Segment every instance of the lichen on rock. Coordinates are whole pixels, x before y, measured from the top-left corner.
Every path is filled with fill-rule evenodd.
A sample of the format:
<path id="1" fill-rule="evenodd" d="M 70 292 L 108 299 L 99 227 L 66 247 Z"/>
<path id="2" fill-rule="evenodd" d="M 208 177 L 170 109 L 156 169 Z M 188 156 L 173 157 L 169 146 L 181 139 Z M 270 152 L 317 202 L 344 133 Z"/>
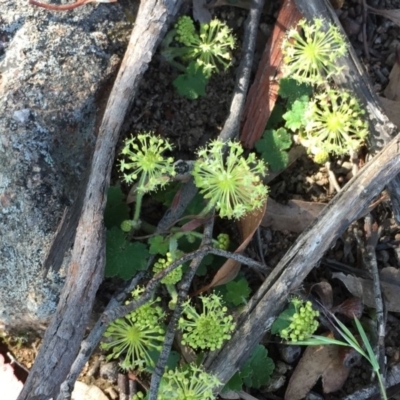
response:
<path id="1" fill-rule="evenodd" d="M 14 2 L 0 0 L 0 134 L 0 326 L 9 330 L 30 328 L 39 329 L 44 327 L 55 309 L 65 273 L 63 269 L 59 272 L 51 271 L 43 278 L 43 264 L 64 210 L 72 205 L 76 198 L 91 158 L 95 139 L 95 129 L 101 104 L 103 89 L 115 73 L 126 43 L 115 39 L 120 36 L 107 34 L 117 29 L 131 28 L 122 9 L 118 4 L 88 5 L 65 13 L 49 11 L 31 6 L 21 0 Z"/>

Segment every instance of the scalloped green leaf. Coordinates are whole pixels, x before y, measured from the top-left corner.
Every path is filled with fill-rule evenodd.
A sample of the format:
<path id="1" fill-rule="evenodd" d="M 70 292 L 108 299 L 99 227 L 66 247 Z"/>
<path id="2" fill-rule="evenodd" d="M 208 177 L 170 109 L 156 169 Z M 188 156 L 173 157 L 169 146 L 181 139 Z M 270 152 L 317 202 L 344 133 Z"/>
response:
<path id="1" fill-rule="evenodd" d="M 276 130 L 266 130 L 263 135 L 261 139 L 256 142 L 255 145 L 256 150 L 260 153 L 262 158 L 266 161 L 271 171 L 276 171 L 284 169 L 287 166 L 289 158 L 286 150 L 289 149 L 292 144 L 292 136 L 283 128 Z"/>
<path id="2" fill-rule="evenodd" d="M 121 190 L 120 186 L 110 186 L 107 193 L 107 202 L 104 214 L 104 223 L 107 229 L 110 229 L 115 226 L 119 227 L 121 223 L 125 220 L 129 219 L 129 208 L 124 199 L 125 197 Z"/>
<path id="3" fill-rule="evenodd" d="M 146 245 L 138 242 L 134 242 L 132 243 L 126 240 L 126 234 L 116 227 L 114 227 L 107 231 L 106 242 L 106 258 L 105 277 L 112 277 L 117 276 L 125 280 L 132 278 L 137 272 L 146 269 L 149 253 Z"/>
<path id="4" fill-rule="evenodd" d="M 284 310 L 277 318 L 274 322 L 271 327 L 271 333 L 273 334 L 277 334 L 288 327 L 289 326 L 291 322 L 291 318 L 292 318 L 296 311 L 295 306 L 290 302 L 287 309 Z"/>
<path id="5" fill-rule="evenodd" d="M 286 122 L 285 123 L 285 127 L 293 132 L 295 132 L 301 129 L 305 126 L 306 122 L 305 117 L 305 113 L 308 106 L 309 100 L 309 96 L 303 96 L 295 100 L 287 112 L 283 114 L 283 118 Z"/>

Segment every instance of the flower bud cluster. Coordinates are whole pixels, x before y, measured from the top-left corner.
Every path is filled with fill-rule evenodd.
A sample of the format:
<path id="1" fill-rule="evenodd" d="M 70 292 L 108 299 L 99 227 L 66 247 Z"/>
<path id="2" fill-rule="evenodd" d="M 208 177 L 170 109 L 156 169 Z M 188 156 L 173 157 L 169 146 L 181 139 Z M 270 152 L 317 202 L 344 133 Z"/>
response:
<path id="1" fill-rule="evenodd" d="M 199 296 L 203 304 L 203 311 L 199 314 L 189 301 L 184 303 L 183 315 L 178 322 L 178 328 L 183 332 L 182 339 L 182 344 L 187 345 L 195 349 L 209 349 L 213 351 L 220 348 L 224 341 L 231 338 L 231 333 L 235 327 L 235 323 L 232 316 L 227 315 L 227 307 L 223 306 L 221 297 L 215 294 L 208 296 Z"/>
<path id="2" fill-rule="evenodd" d="M 319 316 L 319 312 L 313 309 L 312 304 L 310 301 L 305 302 L 298 298 L 292 299 L 292 303 L 295 307 L 296 311 L 291 318 L 290 326 L 280 332 L 280 336 L 284 339 L 293 342 L 304 340 L 311 336 L 317 329 L 319 325 L 317 318 Z"/>
<path id="3" fill-rule="evenodd" d="M 225 250 L 229 250 L 230 240 L 229 234 L 224 233 L 220 233 L 217 237 L 217 243 L 213 246 L 219 249 Z"/>
<path id="4" fill-rule="evenodd" d="M 178 258 L 176 253 L 174 258 L 171 252 L 166 253 L 166 258 L 159 258 L 153 267 L 153 272 L 156 274 L 162 271 L 168 267 L 173 261 Z M 173 285 L 179 282 L 182 278 L 182 266 L 179 266 L 167 275 L 160 282 L 167 285 Z"/>

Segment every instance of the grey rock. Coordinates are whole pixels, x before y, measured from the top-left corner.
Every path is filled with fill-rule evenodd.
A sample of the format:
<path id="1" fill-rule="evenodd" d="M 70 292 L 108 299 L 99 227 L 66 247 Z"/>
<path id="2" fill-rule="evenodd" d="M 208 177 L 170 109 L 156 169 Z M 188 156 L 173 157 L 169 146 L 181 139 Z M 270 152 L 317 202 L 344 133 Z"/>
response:
<path id="1" fill-rule="evenodd" d="M 102 92 L 106 84 L 115 72 L 131 29 L 120 4 L 91 4 L 66 12 L 55 12 L 31 6 L 24 0 L 14 1 L 0 0 L 0 246 L 0 327 L 9 330 L 39 329 L 44 328 L 55 309 L 65 276 L 66 259 L 60 272 L 50 272 L 44 279 L 42 266 L 65 208 L 74 202 L 84 175 L 89 165 L 95 139 L 95 131 Z"/>

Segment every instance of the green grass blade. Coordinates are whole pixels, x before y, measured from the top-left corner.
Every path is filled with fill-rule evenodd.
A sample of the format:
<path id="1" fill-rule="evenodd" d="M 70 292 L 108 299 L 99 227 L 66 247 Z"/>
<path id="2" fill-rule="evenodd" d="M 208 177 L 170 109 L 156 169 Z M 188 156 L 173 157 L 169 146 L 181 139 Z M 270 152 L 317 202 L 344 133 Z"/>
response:
<path id="1" fill-rule="evenodd" d="M 358 331 L 366 348 L 369 357 L 368 359 L 375 372 L 379 372 L 379 364 L 375 354 L 370 343 L 365 331 L 360 321 L 356 318 L 354 320 Z"/>

